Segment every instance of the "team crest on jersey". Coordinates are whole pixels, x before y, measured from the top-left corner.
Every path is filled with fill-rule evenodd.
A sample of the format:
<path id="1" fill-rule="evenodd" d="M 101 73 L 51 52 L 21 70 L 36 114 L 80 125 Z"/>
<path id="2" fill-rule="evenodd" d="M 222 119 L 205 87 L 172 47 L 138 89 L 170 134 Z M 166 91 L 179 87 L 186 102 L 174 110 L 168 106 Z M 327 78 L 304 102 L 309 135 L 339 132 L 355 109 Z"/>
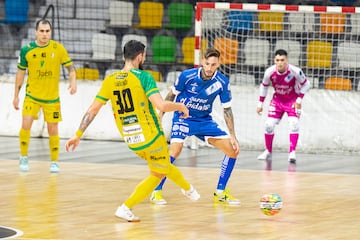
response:
<path id="1" fill-rule="evenodd" d="M 198 87 L 197 83 L 192 83 L 191 86 L 190 92 L 196 94 L 197 94 L 196 88 Z"/>

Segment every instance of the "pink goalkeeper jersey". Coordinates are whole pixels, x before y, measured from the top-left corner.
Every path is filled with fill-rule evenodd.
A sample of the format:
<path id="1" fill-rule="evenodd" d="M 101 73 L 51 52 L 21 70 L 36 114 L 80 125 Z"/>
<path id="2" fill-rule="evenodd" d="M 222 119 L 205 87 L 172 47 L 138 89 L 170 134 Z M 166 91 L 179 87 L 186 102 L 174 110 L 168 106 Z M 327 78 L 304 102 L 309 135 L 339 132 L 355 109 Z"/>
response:
<path id="1" fill-rule="evenodd" d="M 301 69 L 293 65 L 288 64 L 286 71 L 283 73 L 279 73 L 276 69 L 276 65 L 272 65 L 272 66 L 266 69 L 261 85 L 260 90 L 260 101 L 263 102 L 267 94 L 268 88 L 271 82 L 273 86 L 274 90 L 274 94 L 273 98 L 283 102 L 295 101 L 297 97 L 303 98 L 305 92 L 309 89 L 310 85 L 306 77 Z"/>

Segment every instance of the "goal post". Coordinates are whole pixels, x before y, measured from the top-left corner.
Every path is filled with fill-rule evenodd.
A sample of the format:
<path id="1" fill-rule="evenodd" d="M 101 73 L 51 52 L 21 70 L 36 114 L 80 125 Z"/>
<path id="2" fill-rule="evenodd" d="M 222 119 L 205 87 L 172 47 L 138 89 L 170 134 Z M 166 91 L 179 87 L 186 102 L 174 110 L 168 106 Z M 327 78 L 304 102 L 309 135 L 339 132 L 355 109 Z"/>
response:
<path id="1" fill-rule="evenodd" d="M 282 48 L 288 51 L 289 62 L 302 68 L 312 84 L 312 88 L 323 88 L 341 90 L 357 90 L 360 77 L 360 7 L 320 6 L 268 4 L 209 2 L 200 2 L 196 4 L 194 65 L 199 67 L 201 56 L 202 47 L 205 40 L 207 47 L 214 47 L 220 51 L 222 56 L 220 70 L 228 76 L 232 84 L 251 85 L 258 85 L 263 77 L 265 68 L 273 64 L 273 54 L 276 49 Z"/>

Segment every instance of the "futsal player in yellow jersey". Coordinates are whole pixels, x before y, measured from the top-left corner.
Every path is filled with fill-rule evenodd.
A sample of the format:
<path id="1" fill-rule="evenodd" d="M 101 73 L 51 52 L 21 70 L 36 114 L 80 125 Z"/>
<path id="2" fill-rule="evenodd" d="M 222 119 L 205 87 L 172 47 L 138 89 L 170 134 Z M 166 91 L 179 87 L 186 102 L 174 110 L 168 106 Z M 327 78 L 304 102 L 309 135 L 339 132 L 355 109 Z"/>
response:
<path id="1" fill-rule="evenodd" d="M 61 65 L 65 66 L 68 70 L 70 79 L 69 90 L 70 94 L 75 94 L 77 89 L 76 82 L 76 72 L 72 61 L 63 45 L 51 39 L 51 32 L 52 28 L 50 22 L 45 19 L 41 19 L 36 24 L 36 40 L 31 42 L 21 48 L 18 64 L 18 70 L 16 74 L 15 89 L 13 103 L 14 109 L 19 110 L 19 93 L 24 81 L 27 69 L 28 71 L 28 76 L 26 84 L 26 90 L 22 113 L 22 125 L 19 133 L 20 147 L 20 171 L 29 171 L 28 158 L 28 151 L 30 139 L 30 133 L 33 120 L 37 120 L 40 109 L 42 109 L 47 126 L 49 137 L 49 142 L 51 162 L 50 171 L 55 173 L 59 172 L 58 159 L 59 155 L 60 143 L 58 131 L 58 124 L 62 119 L 60 105 L 59 91 L 60 69 Z"/>
<path id="2" fill-rule="evenodd" d="M 157 110 L 166 112 L 173 111 L 178 111 L 182 113 L 182 117 L 186 118 L 189 112 L 183 103 L 176 103 L 164 100 L 160 94 L 153 77 L 148 73 L 141 70 L 145 59 L 145 45 L 138 41 L 131 40 L 125 44 L 123 51 L 125 62 L 124 68 L 120 71 L 113 73 L 105 78 L 100 89 L 93 102 L 85 114 L 75 135 L 67 141 L 65 146 L 66 151 L 73 150 L 78 146 L 81 136 L 85 130 L 93 120 L 101 108 L 107 101 L 111 102 L 112 107 L 117 127 L 128 147 L 147 162 L 150 170 L 150 175 L 137 185 L 135 189 L 128 199 L 120 206 L 116 210 L 115 215 L 130 222 L 137 222 L 141 220 L 131 212 L 131 208 L 138 203 L 144 200 L 161 181 L 166 176 L 180 186 L 183 194 L 193 201 L 199 200 L 200 196 L 195 189 L 183 176 L 177 167 L 170 163 L 170 159 L 167 142 L 158 115 Z"/>

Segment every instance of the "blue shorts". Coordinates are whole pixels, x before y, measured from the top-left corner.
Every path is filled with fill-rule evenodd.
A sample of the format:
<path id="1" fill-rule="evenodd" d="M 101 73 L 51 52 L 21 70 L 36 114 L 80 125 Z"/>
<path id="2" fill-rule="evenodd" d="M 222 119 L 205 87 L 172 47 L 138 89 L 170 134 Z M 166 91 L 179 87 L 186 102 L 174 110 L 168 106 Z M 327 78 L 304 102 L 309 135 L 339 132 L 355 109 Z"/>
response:
<path id="1" fill-rule="evenodd" d="M 174 119 L 171 132 L 171 142 L 182 142 L 189 136 L 195 135 L 195 136 L 203 141 L 207 141 L 207 138 L 211 137 L 212 138 L 229 138 L 229 136 L 216 122 L 211 119 L 201 119 L 201 121 L 195 121 L 191 119 Z"/>

